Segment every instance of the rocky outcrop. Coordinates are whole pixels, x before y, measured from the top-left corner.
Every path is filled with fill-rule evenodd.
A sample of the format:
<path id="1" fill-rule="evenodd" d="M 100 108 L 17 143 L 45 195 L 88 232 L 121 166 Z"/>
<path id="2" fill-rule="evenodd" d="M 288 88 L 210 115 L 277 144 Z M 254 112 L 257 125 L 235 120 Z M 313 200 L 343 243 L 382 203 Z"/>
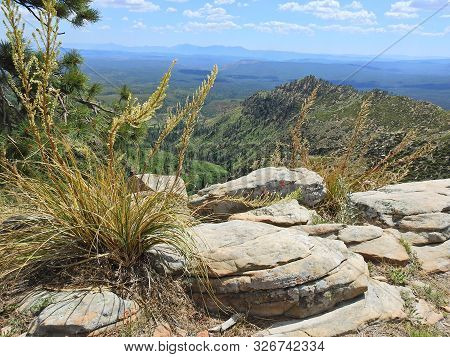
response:
<path id="1" fill-rule="evenodd" d="M 245 176 L 225 183 L 213 185 L 199 191 L 198 194 L 191 197 L 190 203 L 195 206 L 202 206 L 202 208 L 215 214 L 224 215 L 248 211 L 249 207 L 238 198 L 257 199 L 275 194 L 284 197 L 296 191 L 300 190 L 301 197 L 299 202 L 311 208 L 321 202 L 325 195 L 326 191 L 322 177 L 315 173 L 304 168 L 293 169 L 269 167 L 256 170 Z"/>
<path id="2" fill-rule="evenodd" d="M 208 264 L 210 283 L 215 293 L 216 301 L 205 294 L 201 286 L 195 286 L 193 297 L 201 303 L 205 302 L 210 310 L 217 311 L 220 305 L 241 312 L 256 316 L 272 317 L 279 316 L 301 318 L 326 311 L 343 301 L 355 298 L 367 290 L 367 266 L 362 257 L 349 251 L 342 242 L 314 237 L 309 237 L 294 228 L 281 228 L 262 223 L 235 220 L 218 224 L 202 224 L 194 228 L 201 254 Z"/>
<path id="3" fill-rule="evenodd" d="M 138 174 L 130 177 L 128 183 L 133 192 L 166 192 L 170 191 L 179 195 L 187 198 L 187 192 L 185 184 L 182 178 L 177 178 L 176 176 L 168 175 L 144 174 Z"/>
<path id="4" fill-rule="evenodd" d="M 310 210 L 300 205 L 297 200 L 293 199 L 273 204 L 266 207 L 256 209 L 243 213 L 238 213 L 231 216 L 228 220 L 238 220 L 258 222 L 266 223 L 282 227 L 287 227 L 297 225 L 312 224 L 314 217 L 318 216 L 314 210 Z"/>
<path id="5" fill-rule="evenodd" d="M 386 283 L 370 279 L 368 283 L 368 289 L 364 295 L 350 301 L 343 302 L 337 306 L 331 311 L 315 316 L 299 320 L 289 320 L 276 323 L 270 328 L 259 332 L 256 336 L 289 337 L 305 337 L 310 336 L 317 337 L 340 336 L 356 332 L 360 329 L 372 322 L 393 321 L 406 319 L 407 315 L 404 309 L 405 302 L 402 296 L 404 294 L 410 296 L 411 302 L 411 307 L 415 312 L 415 318 L 419 320 L 422 324 L 432 325 L 443 318 L 442 314 L 434 312 L 431 306 L 425 301 L 421 299 L 414 299 L 414 296 L 409 288 L 405 288 L 392 286 Z"/>
<path id="6" fill-rule="evenodd" d="M 63 336 L 86 335 L 94 331 L 108 327 L 131 317 L 137 313 L 138 307 L 136 303 L 132 301 L 122 299 L 115 294 L 109 291 L 100 292 L 80 291 L 63 291 L 57 292 L 44 290 L 30 294 L 23 300 L 18 309 L 21 313 L 30 313 L 37 316 L 32 323 L 27 334 L 33 336 Z"/>
<path id="7" fill-rule="evenodd" d="M 386 186 L 378 190 L 355 193 L 350 196 L 351 201 L 362 216 L 364 218 L 375 224 L 396 229 L 402 232 L 404 238 L 414 245 L 422 245 L 445 242 L 450 236 L 450 179 L 406 183 Z"/>

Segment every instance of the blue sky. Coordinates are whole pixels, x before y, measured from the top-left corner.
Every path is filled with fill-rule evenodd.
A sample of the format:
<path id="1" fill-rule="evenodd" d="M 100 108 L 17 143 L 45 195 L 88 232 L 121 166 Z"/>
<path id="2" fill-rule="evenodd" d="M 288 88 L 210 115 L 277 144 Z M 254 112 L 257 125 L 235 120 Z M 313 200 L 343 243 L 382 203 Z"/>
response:
<path id="1" fill-rule="evenodd" d="M 242 46 L 251 49 L 283 50 L 310 53 L 351 54 L 373 55 L 378 53 L 444 5 L 448 5 L 445 9 L 435 16 L 389 51 L 388 55 L 427 56 L 450 57 L 450 0 L 421 0 L 399 1 L 371 0 L 300 0 L 296 1 L 280 0 L 94 0 L 94 7 L 98 8 L 102 15 L 102 21 L 81 29 L 75 29 L 66 24 L 61 24 L 65 34 L 62 43 L 114 43 L 129 46 L 160 45 L 167 46 L 185 43 L 204 46 L 211 45 Z"/>

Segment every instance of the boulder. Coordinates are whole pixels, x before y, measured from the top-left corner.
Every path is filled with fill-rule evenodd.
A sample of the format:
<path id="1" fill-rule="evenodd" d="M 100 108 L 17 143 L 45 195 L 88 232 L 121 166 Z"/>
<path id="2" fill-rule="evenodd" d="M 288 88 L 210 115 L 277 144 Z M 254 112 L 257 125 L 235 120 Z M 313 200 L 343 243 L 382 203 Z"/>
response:
<path id="1" fill-rule="evenodd" d="M 437 243 L 441 243 L 449 239 L 450 235 L 450 189 L 450 179 L 406 183 L 386 186 L 375 191 L 360 192 L 350 195 L 350 200 L 362 216 L 375 224 L 396 229 L 405 234 L 405 238 L 413 245 L 419 245 Z"/>
<path id="2" fill-rule="evenodd" d="M 80 291 L 64 291 L 60 292 L 40 291 L 27 296 L 19 306 L 19 310 L 24 312 L 29 311 L 37 316 L 30 326 L 28 335 L 35 336 L 63 336 L 86 335 L 96 330 L 101 329 L 130 317 L 137 313 L 138 307 L 136 303 L 132 301 L 122 299 L 115 294 L 109 291 L 100 292 Z"/>
<path id="3" fill-rule="evenodd" d="M 266 223 L 282 227 L 287 227 L 297 225 L 311 224 L 314 218 L 317 214 L 314 210 L 310 210 L 300 205 L 297 200 L 293 199 L 273 204 L 266 207 L 256 209 L 243 213 L 238 213 L 229 217 L 229 220 L 240 220 Z"/>
<path id="4" fill-rule="evenodd" d="M 420 263 L 423 270 L 428 273 L 442 273 L 450 271 L 450 241 L 447 241 L 441 244 L 430 246 L 412 247 L 413 252 L 415 253 Z"/>
<path id="5" fill-rule="evenodd" d="M 276 323 L 270 328 L 259 332 L 256 336 L 289 337 L 324 337 L 339 336 L 355 332 L 371 322 L 376 321 L 386 321 L 403 319 L 407 317 L 403 310 L 404 302 L 400 294 L 400 290 L 397 288 L 388 284 L 370 279 L 368 283 L 368 289 L 365 294 L 349 301 L 344 302 L 338 305 L 331 311 L 318 315 L 299 320 L 289 320 Z"/>
<path id="6" fill-rule="evenodd" d="M 262 317 L 284 316 L 300 318 L 316 314 L 330 309 L 337 304 L 362 294 L 367 288 L 368 268 L 362 257 L 349 251 L 342 242 L 307 236 L 295 228 L 281 228 L 262 223 L 235 220 L 218 224 L 202 224 L 193 228 L 201 254 L 207 263 L 210 286 L 215 291 L 215 300 L 208 296 L 200 284 L 193 286 L 193 298 L 201 303 L 205 303 L 211 311 L 218 311 L 221 305 L 236 311 Z"/>
<path id="7" fill-rule="evenodd" d="M 314 172 L 303 168 L 293 169 L 289 169 L 282 167 L 269 167 L 256 170 L 245 176 L 225 183 L 213 185 L 201 190 L 190 199 L 190 203 L 195 206 L 200 206 L 204 209 L 216 214 L 225 215 L 247 211 L 250 208 L 238 198 L 257 199 L 274 195 L 284 197 L 296 191 L 300 190 L 300 203 L 308 207 L 313 207 L 322 201 L 325 196 L 326 191 L 323 178 Z"/>
<path id="8" fill-rule="evenodd" d="M 133 191 L 134 192 L 166 192 L 172 190 L 172 192 L 180 195 L 187 198 L 187 192 L 185 184 L 182 178 L 176 178 L 176 176 L 170 175 L 142 174 L 138 174 L 130 177 L 128 183 Z"/>

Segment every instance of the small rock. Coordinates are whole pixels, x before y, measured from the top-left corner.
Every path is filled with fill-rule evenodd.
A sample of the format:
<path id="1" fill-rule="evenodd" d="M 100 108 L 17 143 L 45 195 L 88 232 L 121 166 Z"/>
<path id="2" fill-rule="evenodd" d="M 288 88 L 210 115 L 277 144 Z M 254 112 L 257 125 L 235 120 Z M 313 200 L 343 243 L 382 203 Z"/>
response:
<path id="1" fill-rule="evenodd" d="M 421 320 L 422 323 L 428 325 L 433 325 L 442 319 L 443 319 L 443 314 L 434 312 L 430 304 L 424 300 L 423 299 L 419 299 L 419 300 L 416 304 L 416 311 Z"/>
<path id="2" fill-rule="evenodd" d="M 260 208 L 243 213 L 234 214 L 228 220 L 238 220 L 258 222 L 266 223 L 282 227 L 286 227 L 298 225 L 310 224 L 317 214 L 314 210 L 310 210 L 300 205 L 297 200 L 293 199 L 292 200 L 284 201 L 265 207 Z"/>
<path id="3" fill-rule="evenodd" d="M 448 313 L 450 313 L 450 306 L 448 305 L 444 307 L 443 306 L 443 310 Z"/>
<path id="4" fill-rule="evenodd" d="M 388 262 L 393 264 L 406 265 L 410 258 L 402 244 L 399 241 L 400 235 L 396 230 L 386 229 L 381 237 L 355 245 L 350 246 L 349 249 L 364 256 L 367 260 Z"/>
<path id="5" fill-rule="evenodd" d="M 132 301 L 122 299 L 115 294 L 109 291 L 100 292 L 80 291 L 74 292 L 53 292 L 52 300 L 45 300 L 44 308 L 39 312 L 37 317 L 30 326 L 28 334 L 34 336 L 61 336 L 86 335 L 94 331 L 131 317 L 138 312 L 138 307 L 136 303 Z M 28 301 L 26 300 L 19 309 L 26 309 Z M 39 296 L 48 296 L 48 292 L 45 291 L 37 294 Z M 29 300 L 33 300 L 31 296 Z"/>
<path id="6" fill-rule="evenodd" d="M 450 271 L 450 241 L 446 241 L 446 242 L 439 245 L 431 246 L 415 247 L 411 247 L 417 256 L 423 270 L 428 273 L 442 273 Z"/>
<path id="7" fill-rule="evenodd" d="M 177 179 L 176 176 L 168 175 L 144 174 L 140 174 L 129 177 L 129 184 L 131 188 L 134 192 L 168 192 L 170 189 L 174 193 L 187 198 L 187 192 L 186 187 L 184 181 L 180 178 Z"/>
<path id="8" fill-rule="evenodd" d="M 164 323 L 160 323 L 162 324 L 158 324 L 154 330 L 153 335 L 153 337 L 171 337 L 172 335 L 172 333 L 169 325 L 168 325 Z"/>
<path id="9" fill-rule="evenodd" d="M 197 333 L 196 337 L 210 337 L 209 332 L 206 330 L 202 330 L 204 331 L 199 331 L 201 332 Z"/>
<path id="10" fill-rule="evenodd" d="M 342 241 L 347 244 L 359 243 L 372 240 L 381 237 L 383 234 L 383 229 L 375 226 L 348 226 L 339 231 L 337 240 L 338 239 Z"/>
<path id="11" fill-rule="evenodd" d="M 372 279 L 383 282 L 387 282 L 389 280 L 386 277 L 382 276 L 373 276 Z"/>

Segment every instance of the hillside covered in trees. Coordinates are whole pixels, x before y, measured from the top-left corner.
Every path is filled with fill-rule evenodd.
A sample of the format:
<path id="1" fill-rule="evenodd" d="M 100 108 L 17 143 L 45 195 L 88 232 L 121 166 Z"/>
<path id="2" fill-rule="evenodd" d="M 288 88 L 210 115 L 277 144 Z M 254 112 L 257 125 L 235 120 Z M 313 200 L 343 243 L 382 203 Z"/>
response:
<path id="1" fill-rule="evenodd" d="M 302 129 L 312 155 L 326 156 L 339 152 L 344 146 L 352 129 L 363 99 L 370 96 L 369 121 L 364 133 L 368 159 L 385 155 L 400 142 L 409 131 L 415 136 L 414 147 L 428 142 L 436 147 L 431 154 L 415 163 L 409 178 L 419 179 L 444 177 L 449 166 L 449 126 L 450 112 L 428 102 L 418 101 L 405 97 L 391 95 L 387 92 L 376 90 L 368 92 L 361 92 L 350 86 L 338 86 L 309 75 L 308 77 L 282 85 L 271 91 L 260 91 L 244 100 L 240 105 L 212 118 L 204 118 L 197 129 L 190 150 L 196 158 L 224 166 L 234 177 L 248 172 L 253 168 L 267 166 L 275 150 L 283 151 L 290 139 L 290 130 L 299 114 L 301 104 L 310 95 L 314 88 L 318 87 L 317 98 Z"/>

